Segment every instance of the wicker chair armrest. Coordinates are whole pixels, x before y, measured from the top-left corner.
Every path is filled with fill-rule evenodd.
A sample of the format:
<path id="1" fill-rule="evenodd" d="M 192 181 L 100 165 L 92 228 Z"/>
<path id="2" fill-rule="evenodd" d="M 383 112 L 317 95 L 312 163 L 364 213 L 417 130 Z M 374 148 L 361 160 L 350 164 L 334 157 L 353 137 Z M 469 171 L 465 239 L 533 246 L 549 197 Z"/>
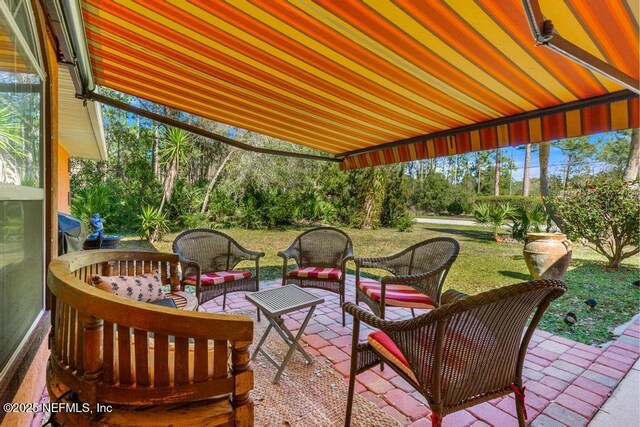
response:
<path id="1" fill-rule="evenodd" d="M 454 289 L 450 289 L 443 293 L 441 298 L 442 304 L 449 304 L 458 301 L 463 300 L 469 297 L 469 295 L 455 290 Z"/>
<path id="2" fill-rule="evenodd" d="M 347 313 L 351 315 L 356 319 L 376 328 L 381 329 L 386 326 L 391 326 L 389 325 L 395 322 L 391 321 L 385 320 L 369 312 L 354 304 L 349 302 L 345 302 L 342 306 L 343 310 Z"/>
<path id="3" fill-rule="evenodd" d="M 346 272 L 346 266 L 347 262 L 352 261 L 354 260 L 353 251 L 351 247 L 348 247 L 344 257 L 343 257 L 341 266 L 342 270 Z"/>
<path id="4" fill-rule="evenodd" d="M 239 246 L 238 245 L 238 249 L 242 252 L 247 255 L 247 259 L 250 260 L 256 260 L 260 258 L 265 256 L 265 252 L 255 251 L 249 250 L 243 247 Z"/>
<path id="5" fill-rule="evenodd" d="M 198 278 L 198 280 L 201 274 L 201 267 L 199 263 L 193 260 L 188 259 L 183 257 L 182 255 L 178 254 L 179 256 L 179 262 L 185 266 L 186 267 L 190 267 L 196 269 L 197 274 Z"/>
<path id="6" fill-rule="evenodd" d="M 418 274 L 408 275 L 403 275 L 385 276 L 380 280 L 385 283 L 408 284 L 419 282 L 424 279 L 432 277 L 443 272 L 449 265 L 441 265 L 435 269 L 428 272 Z"/>
<path id="7" fill-rule="evenodd" d="M 430 311 L 417 317 L 399 321 L 384 320 L 352 303 L 347 302 L 342 305 L 344 311 L 352 315 L 356 319 L 387 333 L 394 332 L 406 332 L 425 327 L 435 327 L 435 323 L 442 318 L 444 313 L 441 308 L 437 308 Z"/>
<path id="8" fill-rule="evenodd" d="M 297 241 L 298 240 L 294 241 L 290 247 L 277 253 L 277 256 L 282 257 L 285 261 L 285 262 L 289 259 L 293 258 L 297 258 L 297 257 L 299 253 L 297 246 L 296 245 Z"/>
<path id="9" fill-rule="evenodd" d="M 393 260 L 396 256 L 386 256 L 388 257 L 364 258 L 354 258 L 354 262 L 358 268 L 374 268 L 381 269 L 392 272 L 391 265 L 390 267 L 387 263 Z"/>

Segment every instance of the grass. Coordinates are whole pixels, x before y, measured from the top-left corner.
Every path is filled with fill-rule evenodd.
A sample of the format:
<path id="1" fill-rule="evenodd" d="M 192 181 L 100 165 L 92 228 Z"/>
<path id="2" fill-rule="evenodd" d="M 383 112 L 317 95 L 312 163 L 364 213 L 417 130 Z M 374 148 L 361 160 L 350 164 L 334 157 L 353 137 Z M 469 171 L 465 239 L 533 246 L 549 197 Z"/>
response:
<path id="1" fill-rule="evenodd" d="M 640 277 L 640 255 L 627 260 L 620 271 L 606 271 L 604 260 L 594 252 L 580 244 L 574 244 L 572 263 L 565 277 L 569 289 L 562 297 L 553 303 L 541 321 L 540 328 L 552 333 L 587 344 L 597 344 L 611 340 L 610 330 L 627 321 L 640 310 L 640 289 L 630 284 Z M 473 294 L 530 279 L 522 254 L 522 243 L 495 243 L 489 230 L 479 227 L 427 224 L 416 224 L 412 232 L 402 233 L 390 229 L 372 230 L 344 229 L 352 238 L 356 256 L 378 256 L 391 254 L 425 239 L 438 236 L 449 236 L 459 240 L 461 247 L 460 255 L 452 268 L 445 284 L 445 290 L 452 288 L 469 294 Z M 261 278 L 265 280 L 281 278 L 282 260 L 276 256 L 277 251 L 287 248 L 302 229 L 294 228 L 283 230 L 254 230 L 234 229 L 224 230 L 248 249 L 264 251 L 266 255 L 261 261 Z M 172 241 L 176 234 L 165 235 L 164 241 L 150 244 L 131 236 L 121 243 L 123 247 L 171 252 Z M 574 312 L 579 320 L 575 326 L 568 326 L 563 321 L 564 315 L 570 311 Z M 599 304 L 591 310 L 583 301 L 589 298 L 595 298 Z"/>

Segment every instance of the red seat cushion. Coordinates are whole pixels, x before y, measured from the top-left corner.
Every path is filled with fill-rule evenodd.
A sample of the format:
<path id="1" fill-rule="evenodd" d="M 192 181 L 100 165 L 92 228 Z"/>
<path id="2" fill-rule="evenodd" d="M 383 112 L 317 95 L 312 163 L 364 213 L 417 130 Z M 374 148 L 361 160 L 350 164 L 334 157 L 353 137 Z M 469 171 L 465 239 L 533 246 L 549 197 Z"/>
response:
<path id="1" fill-rule="evenodd" d="M 311 267 L 305 267 L 296 269 L 288 273 L 288 277 L 313 278 L 328 279 L 332 279 L 339 280 L 342 275 L 342 270 L 333 268 Z"/>
<path id="2" fill-rule="evenodd" d="M 201 285 L 206 286 L 216 285 L 237 280 L 248 278 L 252 276 L 252 273 L 250 271 L 238 270 L 233 270 L 229 271 L 223 271 L 210 273 L 206 273 L 201 275 Z M 195 285 L 196 283 L 196 276 L 194 275 L 192 276 L 187 276 L 183 279 L 183 283 Z"/>
<path id="3" fill-rule="evenodd" d="M 386 284 L 385 291 L 385 305 L 390 306 L 414 308 L 423 308 L 430 309 L 436 306 L 435 302 L 428 296 L 419 292 L 410 286 L 398 284 Z M 381 292 L 381 283 L 377 281 L 369 279 L 361 279 L 358 283 L 358 287 L 366 293 L 370 297 L 376 301 L 380 302 Z"/>
<path id="4" fill-rule="evenodd" d="M 368 339 L 369 344 L 379 353 L 399 368 L 412 379 L 417 382 L 414 374 L 411 369 L 407 360 L 400 350 L 387 334 L 381 331 L 377 331 L 369 334 Z"/>

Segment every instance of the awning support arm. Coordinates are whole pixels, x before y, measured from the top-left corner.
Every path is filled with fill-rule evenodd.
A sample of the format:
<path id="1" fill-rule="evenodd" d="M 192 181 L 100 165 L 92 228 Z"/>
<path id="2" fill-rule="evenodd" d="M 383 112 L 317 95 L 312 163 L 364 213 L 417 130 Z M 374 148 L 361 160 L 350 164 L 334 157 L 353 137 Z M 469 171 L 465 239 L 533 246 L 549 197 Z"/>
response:
<path id="1" fill-rule="evenodd" d="M 526 15 L 534 38 L 537 43 L 545 46 L 559 54 L 585 67 L 606 77 L 635 93 L 640 95 L 640 81 L 616 68 L 610 64 L 593 55 L 576 45 L 570 42 L 554 31 L 553 23 L 549 20 L 545 20 L 539 5 L 539 0 L 522 0 Z"/>
<path id="2" fill-rule="evenodd" d="M 252 146 L 198 127 L 158 114 L 94 92 L 90 92 L 85 95 L 85 99 L 108 105 L 149 119 L 199 135 L 240 149 L 265 154 L 275 155 L 332 162 L 341 162 L 342 160 L 335 157 L 330 157 L 301 153 L 291 152 Z"/>

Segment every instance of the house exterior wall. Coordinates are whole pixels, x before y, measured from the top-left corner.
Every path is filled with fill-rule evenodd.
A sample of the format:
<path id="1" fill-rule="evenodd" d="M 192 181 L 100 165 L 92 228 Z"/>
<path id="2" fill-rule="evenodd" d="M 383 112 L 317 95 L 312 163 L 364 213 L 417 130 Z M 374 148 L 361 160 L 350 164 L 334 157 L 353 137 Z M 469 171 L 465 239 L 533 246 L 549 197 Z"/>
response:
<path id="1" fill-rule="evenodd" d="M 35 16 L 35 23 L 46 75 L 44 82 L 44 129 L 42 174 L 45 197 L 41 227 L 44 235 L 44 250 L 41 258 L 43 269 L 47 266 L 49 261 L 57 255 L 57 213 L 61 206 L 68 210 L 66 191 L 63 200 L 58 200 L 58 186 L 62 183 L 68 189 L 69 175 L 66 160 L 61 166 L 58 161 L 58 156 L 69 157 L 65 150 L 60 151 L 58 146 L 57 119 L 58 90 L 57 85 L 58 66 L 54 39 L 47 25 L 45 12 L 40 1 L 32 1 L 31 5 Z M 43 310 L 12 355 L 8 363 L 3 367 L 3 376 L 0 376 L 0 402 L 25 403 L 38 402 L 46 384 L 46 367 L 49 355 L 48 338 L 51 322 L 48 290 L 45 290 L 45 300 Z M 17 426 L 30 425 L 33 413 L 7 413 L 0 411 L 0 425 Z M 46 289 L 44 276 L 42 282 L 42 290 Z M 59 172 L 59 167 L 63 169 L 64 173 Z"/>
<path id="2" fill-rule="evenodd" d="M 58 212 L 70 213 L 70 182 L 69 163 L 70 159 L 69 154 L 60 144 L 57 150 L 57 168 L 58 204 Z"/>

